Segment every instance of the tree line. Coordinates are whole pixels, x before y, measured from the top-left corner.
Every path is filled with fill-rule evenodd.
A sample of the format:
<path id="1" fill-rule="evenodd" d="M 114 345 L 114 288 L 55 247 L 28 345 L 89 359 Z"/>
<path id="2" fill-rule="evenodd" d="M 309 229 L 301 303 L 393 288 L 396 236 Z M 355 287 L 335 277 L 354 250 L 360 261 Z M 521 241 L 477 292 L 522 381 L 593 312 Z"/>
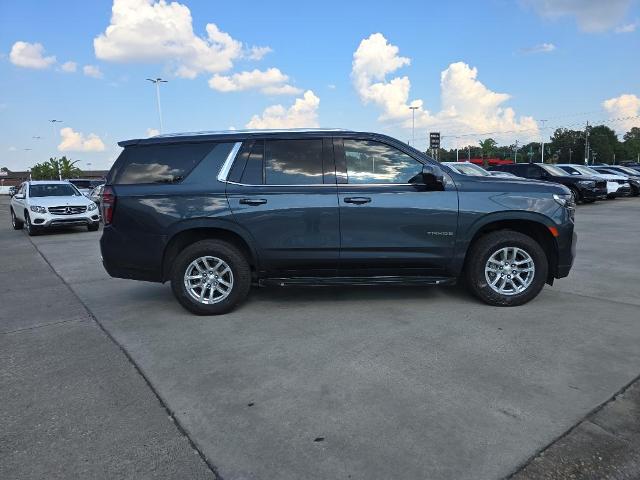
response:
<path id="1" fill-rule="evenodd" d="M 640 127 L 634 127 L 624 134 L 620 141 L 614 130 L 605 125 L 597 125 L 584 130 L 573 130 L 565 128 L 556 129 L 553 134 L 544 145 L 544 160 L 548 163 L 585 163 L 585 140 L 588 133 L 589 163 L 619 163 L 623 161 L 637 161 L 640 157 Z M 479 145 L 470 145 L 457 149 L 460 161 L 470 158 L 498 158 L 512 161 L 516 160 L 516 150 L 518 162 L 540 162 L 542 158 L 541 142 L 532 142 L 521 145 L 500 145 L 492 138 L 480 140 Z M 438 156 L 439 161 L 456 161 L 456 149 L 439 149 Z"/>
<path id="2" fill-rule="evenodd" d="M 51 157 L 48 161 L 36 164 L 30 170 L 32 180 L 52 180 L 74 178 L 82 177 L 82 171 L 76 165 L 78 161 L 73 161 L 64 156 L 60 158 Z"/>

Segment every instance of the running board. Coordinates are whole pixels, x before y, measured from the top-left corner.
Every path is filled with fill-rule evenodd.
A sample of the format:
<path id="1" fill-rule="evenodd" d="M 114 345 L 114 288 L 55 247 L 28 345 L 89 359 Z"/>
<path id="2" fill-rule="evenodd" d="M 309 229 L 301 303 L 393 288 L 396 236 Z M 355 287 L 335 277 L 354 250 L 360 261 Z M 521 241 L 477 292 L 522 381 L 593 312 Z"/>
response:
<path id="1" fill-rule="evenodd" d="M 455 277 L 406 276 L 374 276 L 372 277 L 301 277 L 279 278 L 267 278 L 259 280 L 258 285 L 263 286 L 330 286 L 353 285 L 365 286 L 384 285 L 428 286 L 439 285 L 453 285 L 457 282 Z"/>

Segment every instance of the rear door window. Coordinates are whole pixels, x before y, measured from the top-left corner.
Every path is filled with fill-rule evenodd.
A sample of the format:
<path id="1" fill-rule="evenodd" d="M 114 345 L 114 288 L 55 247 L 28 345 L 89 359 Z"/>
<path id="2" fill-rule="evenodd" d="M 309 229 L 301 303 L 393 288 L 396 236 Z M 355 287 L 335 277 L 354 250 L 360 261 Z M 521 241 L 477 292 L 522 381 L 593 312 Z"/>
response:
<path id="1" fill-rule="evenodd" d="M 323 184 L 323 178 L 323 144 L 322 139 L 303 139 L 299 140 L 274 140 L 265 142 L 264 163 L 264 175 L 265 183 L 269 185 L 292 185 Z"/>
<path id="2" fill-rule="evenodd" d="M 164 144 L 133 146 L 125 148 L 118 160 L 118 168 L 113 183 L 118 184 L 180 183 L 211 150 L 216 144 L 203 142 L 202 143 Z"/>

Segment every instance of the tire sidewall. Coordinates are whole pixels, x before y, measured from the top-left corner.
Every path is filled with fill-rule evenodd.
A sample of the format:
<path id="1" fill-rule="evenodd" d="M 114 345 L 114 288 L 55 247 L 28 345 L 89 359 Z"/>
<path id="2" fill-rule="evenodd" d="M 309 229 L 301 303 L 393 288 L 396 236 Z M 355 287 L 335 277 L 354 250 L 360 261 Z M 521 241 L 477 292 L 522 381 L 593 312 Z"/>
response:
<path id="1" fill-rule="evenodd" d="M 171 284 L 173 292 L 180 304 L 191 312 L 200 315 L 215 315 L 229 312 L 248 295 L 251 282 L 250 268 L 242 253 L 226 242 L 212 240 L 210 241 L 201 241 L 191 245 L 181 252 L 174 261 L 171 277 Z M 184 284 L 184 275 L 187 268 L 195 259 L 205 256 L 215 256 L 225 261 L 230 268 L 233 275 L 234 283 L 230 294 L 223 301 L 210 305 L 200 303 L 191 297 Z"/>
<path id="2" fill-rule="evenodd" d="M 525 235 L 514 232 L 509 232 L 504 239 L 488 242 L 482 246 L 471 263 L 468 281 L 474 293 L 487 303 L 498 306 L 515 306 L 524 304 L 537 296 L 544 286 L 548 272 L 548 262 L 545 252 L 539 244 Z M 493 290 L 486 281 L 485 267 L 488 260 L 496 251 L 506 247 L 517 247 L 528 253 L 534 261 L 535 272 L 533 281 L 524 292 L 514 295 L 503 295 Z"/>

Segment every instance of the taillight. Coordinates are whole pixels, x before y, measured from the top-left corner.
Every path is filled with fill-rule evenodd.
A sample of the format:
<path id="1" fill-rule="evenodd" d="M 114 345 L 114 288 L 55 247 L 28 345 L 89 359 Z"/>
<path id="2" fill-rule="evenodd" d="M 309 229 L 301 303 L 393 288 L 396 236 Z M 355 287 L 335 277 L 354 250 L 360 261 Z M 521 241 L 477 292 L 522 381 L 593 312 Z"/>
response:
<path id="1" fill-rule="evenodd" d="M 103 190 L 101 204 L 101 208 L 103 220 L 105 225 L 111 224 L 112 223 L 116 200 L 116 196 L 114 190 L 109 186 L 105 186 Z"/>

